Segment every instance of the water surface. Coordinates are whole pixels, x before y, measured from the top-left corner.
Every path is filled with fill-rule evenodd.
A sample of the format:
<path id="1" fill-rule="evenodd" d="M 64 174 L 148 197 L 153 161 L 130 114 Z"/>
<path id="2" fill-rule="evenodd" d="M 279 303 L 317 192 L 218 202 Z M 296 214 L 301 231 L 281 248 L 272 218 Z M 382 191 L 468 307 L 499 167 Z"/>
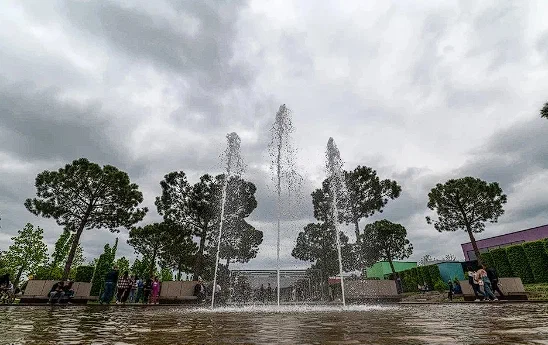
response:
<path id="1" fill-rule="evenodd" d="M 226 308 L 215 311 L 182 307 L 83 306 L 47 307 L 0 307 L 0 344 L 236 344 L 510 344 L 548 344 L 548 304 L 481 304 L 365 306 L 351 306 L 343 310 L 339 307 L 317 306 L 301 306 Z"/>

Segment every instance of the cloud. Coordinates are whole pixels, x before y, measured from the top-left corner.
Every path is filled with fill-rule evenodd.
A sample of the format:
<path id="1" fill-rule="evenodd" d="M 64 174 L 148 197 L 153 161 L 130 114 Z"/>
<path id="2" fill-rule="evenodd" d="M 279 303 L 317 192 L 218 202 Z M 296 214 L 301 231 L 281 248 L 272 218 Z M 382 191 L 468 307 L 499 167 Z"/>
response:
<path id="1" fill-rule="evenodd" d="M 271 268 L 275 265 L 275 226 L 277 202 L 273 192 L 268 151 L 269 131 L 280 103 L 292 108 L 297 169 L 304 178 L 300 200 L 283 203 L 293 216 L 283 221 L 283 267 L 306 267 L 307 263 L 297 262 L 289 255 L 297 233 L 312 219 L 311 191 L 320 185 L 325 176 L 325 147 L 329 137 L 334 137 L 349 170 L 360 164 L 374 167 L 381 177 L 396 179 L 404 189 L 399 199 L 389 202 L 384 212 L 362 222 L 387 218 L 405 225 L 416 250 L 413 259 L 427 253 L 438 257 L 450 253 L 460 256 L 460 243 L 468 241 L 465 232 L 439 234 L 424 221 L 428 191 L 440 181 L 468 175 L 499 182 L 510 200 L 498 224 L 489 224 L 483 236 L 494 235 L 548 222 L 544 187 L 547 183 L 547 122 L 538 119 L 538 110 L 546 100 L 548 65 L 546 45 L 548 28 L 545 18 L 548 5 L 541 1 L 524 3 L 491 1 L 421 3 L 345 1 L 343 7 L 339 2 L 189 1 L 127 1 L 77 2 L 59 0 L 48 4 L 37 2 L 8 2 L 0 5 L 3 29 L 0 33 L 0 197 L 0 251 L 9 247 L 10 239 L 28 221 L 44 227 L 46 243 L 53 245 L 61 230 L 53 221 L 32 216 L 23 206 L 24 199 L 34 195 L 34 176 L 45 169 L 55 169 L 82 156 L 101 164 L 112 164 L 127 172 L 143 191 L 149 211 L 145 223 L 160 220 L 153 203 L 160 190 L 159 182 L 169 171 L 184 170 L 195 183 L 202 174 L 222 172 L 221 154 L 226 144 L 225 134 L 236 130 L 242 139 L 242 154 L 247 165 L 246 178 L 256 184 L 259 206 L 249 219 L 266 234 L 259 256 L 244 267 Z M 81 240 L 88 260 L 99 255 L 104 244 L 120 237 L 119 255 L 135 256 L 125 241 L 127 233 L 111 234 L 106 231 L 88 231 Z"/>

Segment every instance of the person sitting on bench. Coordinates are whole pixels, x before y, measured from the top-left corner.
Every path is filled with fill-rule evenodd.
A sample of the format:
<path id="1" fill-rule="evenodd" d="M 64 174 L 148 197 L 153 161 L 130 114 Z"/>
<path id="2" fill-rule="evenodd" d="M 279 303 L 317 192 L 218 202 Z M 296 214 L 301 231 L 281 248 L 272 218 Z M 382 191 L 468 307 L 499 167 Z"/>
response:
<path id="1" fill-rule="evenodd" d="M 67 304 L 68 303 L 69 305 L 71 300 L 74 296 L 74 290 L 72 289 L 73 283 L 73 281 L 68 280 L 65 284 L 64 282 L 63 288 L 64 298 L 65 296 L 68 300 Z"/>
<path id="2" fill-rule="evenodd" d="M 57 304 L 59 304 L 64 295 L 64 290 L 63 292 L 64 285 L 64 281 L 59 281 L 53 285 L 50 291 L 49 296 L 48 304 L 50 304 L 51 303 L 53 299 L 57 299 Z"/>

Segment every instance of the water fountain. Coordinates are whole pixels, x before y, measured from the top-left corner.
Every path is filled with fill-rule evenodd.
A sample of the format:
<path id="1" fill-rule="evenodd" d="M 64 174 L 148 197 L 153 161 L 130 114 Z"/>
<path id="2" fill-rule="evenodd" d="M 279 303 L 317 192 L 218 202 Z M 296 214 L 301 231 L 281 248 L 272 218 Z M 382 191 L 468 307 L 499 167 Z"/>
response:
<path id="1" fill-rule="evenodd" d="M 333 225 L 335 229 L 335 234 L 339 266 L 340 279 L 341 283 L 342 301 L 344 307 L 345 305 L 345 294 L 343 272 L 341 249 L 339 230 L 338 213 L 338 197 L 344 190 L 344 177 L 342 171 L 343 162 L 340 157 L 340 153 L 332 137 L 330 137 L 327 144 L 326 161 L 327 172 L 329 181 L 330 193 L 332 198 L 331 203 L 331 208 Z"/>
<path id="2" fill-rule="evenodd" d="M 277 199 L 277 257 L 276 261 L 277 283 L 277 305 L 280 306 L 280 232 L 282 212 L 282 181 L 286 183 L 284 187 L 290 192 L 298 189 L 299 181 L 302 179 L 295 169 L 295 159 L 290 136 L 293 131 L 293 127 L 290 115 L 291 111 L 283 103 L 276 114 L 275 121 L 271 129 L 272 140 L 269 147 L 272 160 L 272 166 L 275 176 L 275 187 Z"/>
<path id="3" fill-rule="evenodd" d="M 211 307 L 214 307 L 217 282 L 217 275 L 219 262 L 220 246 L 225 215 L 225 208 L 227 189 L 229 179 L 234 176 L 239 177 L 243 170 L 243 165 L 240 153 L 240 148 L 241 140 L 237 133 L 233 132 L 226 135 L 228 144 L 224 154 L 226 161 L 226 171 L 222 187 L 222 192 L 220 217 L 219 230 L 217 240 L 216 260 L 215 264 L 213 286 L 212 292 Z"/>

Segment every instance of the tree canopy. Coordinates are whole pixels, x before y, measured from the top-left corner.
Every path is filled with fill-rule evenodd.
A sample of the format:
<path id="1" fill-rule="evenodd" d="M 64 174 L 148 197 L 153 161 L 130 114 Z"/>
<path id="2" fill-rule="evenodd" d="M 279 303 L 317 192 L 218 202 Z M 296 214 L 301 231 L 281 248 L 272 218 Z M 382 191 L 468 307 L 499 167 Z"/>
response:
<path id="1" fill-rule="evenodd" d="M 213 239 L 219 225 L 220 217 L 221 189 L 224 182 L 224 175 L 220 175 L 214 178 L 210 175 L 206 174 L 200 177 L 200 181 L 193 185 L 188 182 L 185 172 L 180 171 L 167 174 L 161 182 L 162 195 L 156 198 L 156 204 L 159 213 L 163 216 L 165 221 L 174 223 L 182 227 L 191 229 L 192 235 L 197 237 L 199 241 L 194 266 L 194 280 L 203 273 L 205 262 L 205 253 L 207 246 Z M 242 219 L 250 215 L 257 205 L 254 194 L 257 188 L 251 183 L 235 177 L 229 180 L 227 187 L 227 202 L 225 208 L 225 220 Z"/>
<path id="2" fill-rule="evenodd" d="M 147 211 L 147 208 L 138 208 L 139 204 L 143 201 L 143 197 L 136 184 L 131 183 L 127 174 L 110 165 L 102 167 L 81 157 L 57 171 L 44 171 L 36 177 L 37 198 L 26 200 L 25 205 L 28 210 L 34 214 L 56 219 L 58 224 L 75 233 L 64 269 L 64 278 L 68 277 L 81 235 L 84 229 L 95 229 L 106 228 L 114 232 L 120 227 L 129 228 L 138 222 L 142 220 Z"/>
<path id="3" fill-rule="evenodd" d="M 379 260 L 388 261 L 393 273 L 396 273 L 394 268 L 393 261 L 408 258 L 413 253 L 413 246 L 407 238 L 407 231 L 402 225 L 394 223 L 384 219 L 365 226 L 359 246 L 361 253 L 360 257 L 365 260 L 367 266 L 371 265 Z"/>
<path id="4" fill-rule="evenodd" d="M 27 274 L 32 272 L 38 267 L 46 263 L 47 261 L 47 247 L 43 240 L 43 230 L 39 227 L 35 227 L 28 222 L 23 229 L 18 231 L 18 236 L 12 238 L 13 243 L 5 254 L 4 258 L 7 264 L 15 274 L 14 285 L 17 286 L 23 274 Z"/>
<path id="5" fill-rule="evenodd" d="M 481 263 L 481 258 L 473 233 L 479 233 L 485 230 L 485 222 L 497 223 L 498 219 L 504 212 L 503 206 L 507 201 L 507 197 L 496 182 L 488 183 L 480 179 L 472 177 L 466 177 L 462 178 L 449 180 L 444 184 L 438 184 L 428 193 L 429 200 L 427 205 L 430 210 L 436 211 L 438 218 L 433 220 L 429 215 L 426 219 L 428 224 L 433 224 L 435 229 L 441 232 L 463 230 L 467 232 L 472 243 L 477 260 Z"/>
<path id="6" fill-rule="evenodd" d="M 313 268 L 321 269 L 324 281 L 331 275 L 338 274 L 339 270 L 336 244 L 335 237 L 335 227 L 331 224 L 327 222 L 322 223 L 311 223 L 305 226 L 303 230 L 298 235 L 295 247 L 292 251 L 292 256 L 298 259 L 305 261 L 313 262 Z M 348 271 L 354 269 L 354 255 L 352 245 L 348 243 L 350 239 L 342 232 L 339 233 L 343 263 L 343 270 Z"/>
<path id="7" fill-rule="evenodd" d="M 541 118 L 545 118 L 548 119 L 548 102 L 546 102 L 543 107 L 540 111 Z"/>
<path id="8" fill-rule="evenodd" d="M 364 166 L 358 166 L 352 171 L 345 171 L 344 173 L 346 188 L 342 190 L 338 196 L 338 207 L 339 213 L 338 218 L 341 223 L 353 224 L 357 240 L 360 236 L 359 222 L 364 218 L 370 217 L 377 212 L 381 212 L 388 202 L 400 196 L 401 188 L 397 182 L 389 179 L 381 180 L 372 168 Z M 322 184 L 322 188 L 315 190 L 312 194 L 314 209 L 314 217 L 321 221 L 326 221 L 330 219 L 331 215 L 331 199 L 329 187 L 329 179 L 325 179 Z"/>

